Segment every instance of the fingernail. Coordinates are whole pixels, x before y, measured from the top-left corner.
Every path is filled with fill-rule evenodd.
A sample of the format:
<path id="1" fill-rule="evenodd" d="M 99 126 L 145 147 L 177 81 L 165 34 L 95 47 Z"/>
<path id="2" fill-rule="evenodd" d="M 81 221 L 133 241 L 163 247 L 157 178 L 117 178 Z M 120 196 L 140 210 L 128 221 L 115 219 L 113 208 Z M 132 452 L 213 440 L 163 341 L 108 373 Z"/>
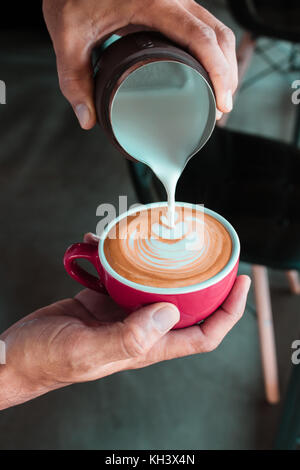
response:
<path id="1" fill-rule="evenodd" d="M 158 330 L 163 333 L 169 330 L 178 322 L 180 317 L 178 309 L 174 306 L 174 307 L 169 306 L 167 307 L 163 307 L 158 310 L 154 313 L 153 320 Z"/>
<path id="2" fill-rule="evenodd" d="M 250 289 L 252 281 L 250 277 L 248 276 L 247 275 L 248 279 L 248 291 Z"/>
<path id="3" fill-rule="evenodd" d="M 225 105 L 228 112 L 232 110 L 233 105 L 232 98 L 232 94 L 230 90 L 229 89 L 226 95 L 225 104 Z"/>
<path id="4" fill-rule="evenodd" d="M 244 281 L 246 281 L 245 289 L 247 289 L 247 294 L 251 286 L 252 281 L 250 277 L 247 275 L 240 275 L 239 277 L 243 278 Z"/>
<path id="5" fill-rule="evenodd" d="M 90 112 L 88 107 L 84 104 L 77 104 L 75 108 L 75 112 L 81 126 L 82 127 L 84 128 L 88 123 L 90 118 Z"/>
<path id="6" fill-rule="evenodd" d="M 216 120 L 219 120 L 223 115 L 223 113 L 217 109 L 216 112 Z"/>

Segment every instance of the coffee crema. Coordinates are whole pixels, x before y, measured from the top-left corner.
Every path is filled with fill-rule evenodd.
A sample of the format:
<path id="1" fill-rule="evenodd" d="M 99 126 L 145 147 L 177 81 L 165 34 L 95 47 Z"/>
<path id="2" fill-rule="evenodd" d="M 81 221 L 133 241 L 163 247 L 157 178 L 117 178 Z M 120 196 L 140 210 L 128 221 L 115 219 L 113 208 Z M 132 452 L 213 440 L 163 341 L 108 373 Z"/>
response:
<path id="1" fill-rule="evenodd" d="M 126 279 L 141 285 L 165 288 L 173 288 L 194 285 L 209 279 L 221 271 L 229 261 L 232 250 L 232 243 L 230 235 L 226 228 L 216 219 L 212 216 L 194 208 L 177 206 L 175 214 L 175 224 L 173 228 L 168 225 L 168 207 L 156 207 L 140 211 L 121 220 L 111 228 L 104 242 L 104 253 L 107 261 L 113 270 Z"/>

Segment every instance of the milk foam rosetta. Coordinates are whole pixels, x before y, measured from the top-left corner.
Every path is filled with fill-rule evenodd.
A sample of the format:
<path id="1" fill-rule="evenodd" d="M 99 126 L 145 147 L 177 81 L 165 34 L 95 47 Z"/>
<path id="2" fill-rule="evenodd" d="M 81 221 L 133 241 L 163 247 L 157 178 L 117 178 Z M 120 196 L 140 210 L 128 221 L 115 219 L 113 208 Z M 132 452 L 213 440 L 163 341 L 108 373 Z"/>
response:
<path id="1" fill-rule="evenodd" d="M 110 230 L 104 242 L 104 254 L 110 266 L 120 275 L 140 285 L 168 288 L 187 286 L 199 283 L 212 277 L 222 270 L 231 258 L 232 244 L 230 235 L 224 226 L 213 217 L 198 210 L 186 207 L 176 207 L 174 228 L 168 225 L 168 207 L 157 207 L 141 211 L 122 220 Z"/>

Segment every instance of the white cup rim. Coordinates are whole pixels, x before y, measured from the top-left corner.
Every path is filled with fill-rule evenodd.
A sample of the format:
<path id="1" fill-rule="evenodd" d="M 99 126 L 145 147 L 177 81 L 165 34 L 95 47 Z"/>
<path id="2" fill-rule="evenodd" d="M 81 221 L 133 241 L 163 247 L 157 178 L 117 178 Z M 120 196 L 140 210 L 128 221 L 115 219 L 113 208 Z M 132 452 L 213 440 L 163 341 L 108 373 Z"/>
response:
<path id="1" fill-rule="evenodd" d="M 205 289 L 219 282 L 227 276 L 233 269 L 239 259 L 240 249 L 240 244 L 238 236 L 231 224 L 223 217 L 217 213 L 200 205 L 181 202 L 176 202 L 176 207 L 187 207 L 193 209 L 199 210 L 211 216 L 220 222 L 227 230 L 230 235 L 232 243 L 232 251 L 229 261 L 221 271 L 212 277 L 202 282 L 196 284 L 180 287 L 173 288 L 173 287 L 162 288 L 142 285 L 129 280 L 119 274 L 111 267 L 106 259 L 104 252 L 104 242 L 108 233 L 113 226 L 123 219 L 138 212 L 152 208 L 159 207 L 166 207 L 168 202 L 158 202 L 145 205 L 137 206 L 127 211 L 111 221 L 101 235 L 101 238 L 98 245 L 98 252 L 100 261 L 103 267 L 110 275 L 121 283 L 139 291 L 156 294 L 174 295 L 194 292 Z"/>

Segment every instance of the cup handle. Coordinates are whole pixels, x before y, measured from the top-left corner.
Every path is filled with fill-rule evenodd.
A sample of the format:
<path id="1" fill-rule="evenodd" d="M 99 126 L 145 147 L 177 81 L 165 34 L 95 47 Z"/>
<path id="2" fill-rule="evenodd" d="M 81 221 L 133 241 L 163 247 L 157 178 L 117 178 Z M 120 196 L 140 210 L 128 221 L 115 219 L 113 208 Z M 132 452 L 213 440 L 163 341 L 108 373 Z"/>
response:
<path id="1" fill-rule="evenodd" d="M 89 243 L 77 243 L 70 246 L 65 253 L 63 261 L 66 270 L 71 277 L 75 280 L 81 284 L 86 287 L 94 290 L 101 293 L 108 294 L 106 289 L 103 284 L 101 279 L 89 273 L 84 269 L 78 265 L 77 260 L 80 259 L 85 259 L 91 262 L 99 274 L 100 277 L 97 258 L 98 256 L 98 245 L 94 245 Z"/>

